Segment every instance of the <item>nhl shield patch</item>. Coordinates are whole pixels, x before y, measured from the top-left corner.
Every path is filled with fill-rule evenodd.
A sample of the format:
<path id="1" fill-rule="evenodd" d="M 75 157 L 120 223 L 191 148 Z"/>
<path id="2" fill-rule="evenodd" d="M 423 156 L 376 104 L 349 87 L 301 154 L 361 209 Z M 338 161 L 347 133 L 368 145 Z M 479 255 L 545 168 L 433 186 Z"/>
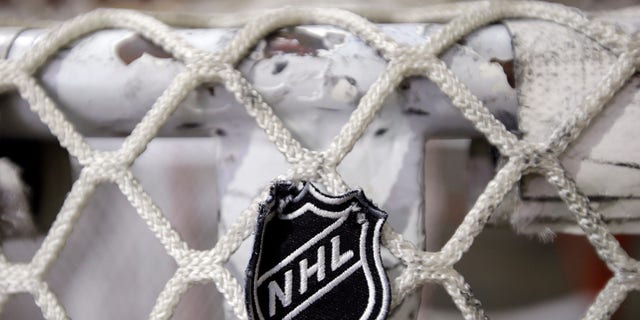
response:
<path id="1" fill-rule="evenodd" d="M 362 191 L 352 191 L 340 196 L 325 195 L 309 182 L 297 183 L 280 181 L 274 184 L 266 201 L 261 204 L 256 231 L 253 252 L 247 269 L 246 292 L 247 310 L 252 320 L 292 319 L 384 319 L 388 312 L 390 300 L 390 287 L 380 258 L 380 233 L 387 214 L 374 206 L 364 195 Z"/>

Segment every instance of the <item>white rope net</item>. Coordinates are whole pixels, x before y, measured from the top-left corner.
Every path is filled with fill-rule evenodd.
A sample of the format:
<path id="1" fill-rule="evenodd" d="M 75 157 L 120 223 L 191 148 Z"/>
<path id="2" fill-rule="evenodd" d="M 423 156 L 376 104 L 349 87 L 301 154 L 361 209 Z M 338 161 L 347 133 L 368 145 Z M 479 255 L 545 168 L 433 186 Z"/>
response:
<path id="1" fill-rule="evenodd" d="M 247 319 L 241 280 L 233 277 L 225 265 L 229 258 L 252 233 L 256 221 L 257 205 L 267 191 L 256 197 L 251 206 L 242 212 L 233 226 L 211 250 L 193 250 L 179 235 L 128 169 L 188 93 L 202 83 L 218 82 L 223 84 L 246 109 L 291 164 L 284 178 L 312 180 L 322 184 L 333 194 L 349 189 L 335 168 L 349 152 L 381 106 L 383 101 L 406 76 L 422 75 L 437 85 L 463 114 L 508 160 L 485 189 L 448 242 L 437 252 L 424 252 L 387 226 L 383 233 L 383 245 L 406 266 L 401 275 L 392 280 L 392 306 L 397 306 L 407 294 L 429 282 L 443 286 L 466 319 L 488 318 L 463 277 L 453 268 L 482 231 L 493 211 L 525 173 L 536 173 L 545 177 L 557 190 L 600 257 L 614 274 L 585 315 L 585 319 L 601 319 L 610 317 L 630 291 L 640 289 L 639 263 L 628 255 L 608 230 L 599 212 L 593 208 L 560 164 L 559 156 L 582 131 L 635 71 L 638 63 L 638 45 L 634 38 L 611 25 L 590 20 L 578 11 L 561 6 L 534 2 L 480 2 L 470 5 L 398 12 L 378 18 L 394 21 L 451 20 L 423 44 L 411 46 L 396 43 L 365 18 L 350 12 L 334 9 L 288 8 L 272 11 L 247 23 L 224 49 L 215 53 L 199 50 L 181 38 L 167 25 L 148 15 L 123 10 L 100 10 L 79 16 L 56 26 L 27 53 L 16 60 L 0 60 L 0 92 L 16 90 L 68 151 L 83 167 L 43 243 L 29 263 L 12 263 L 0 254 L 0 300 L 4 303 L 11 294 L 26 292 L 32 294 L 46 319 L 68 319 L 65 310 L 47 284 L 43 276 L 59 254 L 80 214 L 99 183 L 115 183 L 179 266 L 160 294 L 150 315 L 150 319 L 169 319 L 184 292 L 195 283 L 213 282 L 239 319 Z M 552 21 L 581 32 L 615 53 L 618 58 L 601 81 L 581 102 L 578 109 L 550 134 L 546 143 L 533 144 L 510 133 L 456 77 L 437 56 L 467 34 L 489 23 L 509 18 L 531 18 Z M 261 38 L 282 27 L 301 24 L 326 24 L 338 26 L 355 34 L 379 51 L 388 62 L 385 70 L 361 99 L 357 108 L 327 149 L 320 151 L 308 150 L 297 141 L 260 95 L 235 67 L 245 55 Z M 121 28 L 137 32 L 169 52 L 186 65 L 126 139 L 118 151 L 101 151 L 92 149 L 61 112 L 33 75 L 50 57 L 67 44 L 94 31 L 108 28 Z"/>

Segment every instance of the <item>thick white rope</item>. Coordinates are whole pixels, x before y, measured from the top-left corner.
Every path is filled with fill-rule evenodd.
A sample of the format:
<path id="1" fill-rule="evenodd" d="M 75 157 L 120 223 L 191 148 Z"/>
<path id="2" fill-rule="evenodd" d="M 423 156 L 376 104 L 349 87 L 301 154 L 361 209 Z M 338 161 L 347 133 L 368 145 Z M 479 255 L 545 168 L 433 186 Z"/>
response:
<path id="1" fill-rule="evenodd" d="M 535 2 L 477 2 L 471 4 L 438 6 L 436 12 L 431 9 L 405 11 L 396 8 L 390 11 L 360 10 L 363 15 L 390 22 L 450 21 L 424 44 L 410 47 L 396 43 L 368 20 L 351 12 L 335 9 L 303 8 L 283 8 L 249 20 L 224 49 L 214 54 L 196 49 L 175 33 L 172 28 L 149 15 L 123 10 L 99 10 L 80 16 L 56 26 L 22 57 L 14 60 L 0 60 L 0 92 L 16 90 L 60 142 L 83 166 L 79 179 L 75 182 L 46 238 L 29 264 L 10 263 L 0 254 L 0 306 L 10 294 L 25 292 L 32 294 L 46 319 L 67 319 L 66 312 L 44 280 L 44 274 L 59 254 L 81 212 L 98 184 L 108 182 L 116 184 L 179 267 L 157 299 L 149 319 L 169 319 L 184 292 L 195 283 L 213 282 L 240 319 L 247 319 L 240 279 L 235 279 L 224 265 L 254 229 L 258 204 L 266 193 L 266 188 L 238 218 L 225 235 L 221 236 L 213 249 L 201 251 L 189 248 L 128 169 L 188 93 L 204 82 L 221 82 L 247 110 L 292 166 L 283 178 L 312 180 L 322 183 L 332 193 L 342 193 L 349 188 L 335 169 L 353 147 L 372 120 L 386 98 L 405 77 L 421 74 L 433 81 L 462 113 L 509 160 L 488 185 L 449 241 L 439 252 L 424 252 L 387 226 L 383 229 L 383 245 L 407 267 L 392 283 L 393 305 L 398 305 L 409 293 L 427 282 L 440 284 L 445 288 L 466 319 L 482 319 L 486 317 L 480 303 L 473 295 L 469 286 L 454 267 L 482 231 L 490 216 L 525 172 L 537 172 L 547 178 L 574 214 L 577 222 L 601 258 L 615 274 L 585 315 L 585 319 L 609 318 L 630 291 L 640 289 L 639 263 L 628 255 L 608 230 L 600 214 L 592 207 L 560 164 L 558 157 L 592 120 L 635 71 L 638 63 L 638 46 L 631 36 L 606 23 L 592 21 L 576 10 L 557 5 Z M 597 88 L 584 98 L 577 111 L 552 133 L 545 144 L 533 144 L 510 133 L 458 79 L 437 56 L 469 33 L 487 24 L 508 18 L 532 18 L 552 21 L 584 33 L 619 56 Z M 297 141 L 260 95 L 234 66 L 266 35 L 282 27 L 301 24 L 331 24 L 352 32 L 381 53 L 388 62 L 386 69 L 371 87 L 327 150 L 319 151 L 308 150 Z M 67 44 L 94 31 L 107 28 L 120 28 L 136 31 L 168 52 L 186 65 L 116 152 L 105 152 L 92 149 L 64 116 L 33 76 L 50 57 Z M 217 20 L 202 18 L 193 23 L 213 27 Z M 234 20 L 220 19 L 218 25 L 231 25 Z"/>

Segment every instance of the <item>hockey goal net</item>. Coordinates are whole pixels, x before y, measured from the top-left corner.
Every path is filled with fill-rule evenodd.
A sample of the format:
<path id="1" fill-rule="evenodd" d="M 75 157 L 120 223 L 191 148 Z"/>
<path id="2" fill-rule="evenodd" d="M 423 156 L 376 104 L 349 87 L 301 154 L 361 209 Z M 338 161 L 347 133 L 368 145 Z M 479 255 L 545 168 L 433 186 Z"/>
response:
<path id="1" fill-rule="evenodd" d="M 116 184 L 179 267 L 156 300 L 149 319 L 169 319 L 185 290 L 195 283 L 213 282 L 239 319 L 247 319 L 241 279 L 235 279 L 225 265 L 229 258 L 252 233 L 256 221 L 257 205 L 266 193 L 258 195 L 251 206 L 239 214 L 236 222 L 211 250 L 194 250 L 183 240 L 130 171 L 130 167 L 185 97 L 200 84 L 214 82 L 222 84 L 248 112 L 290 164 L 290 168 L 280 178 L 315 181 L 333 193 L 343 193 L 349 188 L 335 168 L 350 151 L 374 117 L 385 99 L 406 77 L 420 75 L 432 81 L 507 160 L 480 196 L 448 242 L 438 252 L 424 252 L 387 226 L 383 232 L 383 245 L 406 266 L 401 275 L 392 280 L 392 307 L 398 305 L 409 293 L 428 282 L 443 286 L 466 319 L 485 319 L 483 308 L 462 276 L 454 267 L 470 247 L 504 197 L 526 173 L 538 173 L 553 185 L 589 241 L 614 275 L 598 295 L 586 314 L 585 319 L 609 318 L 631 291 L 640 289 L 639 263 L 628 255 L 609 231 L 600 214 L 580 191 L 562 166 L 559 157 L 634 73 L 638 62 L 637 39 L 604 22 L 592 21 L 578 11 L 561 6 L 534 2 L 483 2 L 467 6 L 438 7 L 441 10 L 415 10 L 374 15 L 370 18 L 402 22 L 449 21 L 423 44 L 412 46 L 396 42 L 363 16 L 337 9 L 287 8 L 272 11 L 248 20 L 223 50 L 213 53 L 198 49 L 175 33 L 169 24 L 140 12 L 103 9 L 79 16 L 56 26 L 19 59 L 0 59 L 0 87 L 2 92 L 17 91 L 68 152 L 80 163 L 82 169 L 44 241 L 30 263 L 12 263 L 0 255 L 0 299 L 4 301 L 13 294 L 26 292 L 32 294 L 46 319 L 67 319 L 67 314 L 43 276 L 58 256 L 83 208 L 99 184 L 109 182 Z M 534 143 L 520 138 L 508 131 L 462 83 L 439 57 L 442 52 L 471 32 L 496 21 L 519 18 L 540 19 L 555 22 L 584 34 L 615 53 L 616 60 L 598 86 L 582 99 L 577 110 L 550 134 L 544 143 Z M 334 25 L 355 34 L 380 53 L 387 62 L 386 69 L 364 95 L 346 123 L 326 150 L 308 150 L 296 139 L 261 96 L 235 67 L 258 41 L 279 28 L 303 24 Z M 68 120 L 35 77 L 36 72 L 53 55 L 66 45 L 95 31 L 114 28 L 135 31 L 162 48 L 185 66 L 116 151 L 102 151 L 92 148 Z"/>

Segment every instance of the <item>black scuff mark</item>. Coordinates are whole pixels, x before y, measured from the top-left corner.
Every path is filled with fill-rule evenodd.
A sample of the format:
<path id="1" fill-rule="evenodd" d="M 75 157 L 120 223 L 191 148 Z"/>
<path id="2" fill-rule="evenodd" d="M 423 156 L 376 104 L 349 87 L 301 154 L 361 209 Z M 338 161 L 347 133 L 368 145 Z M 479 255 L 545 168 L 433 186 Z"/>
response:
<path id="1" fill-rule="evenodd" d="M 406 79 L 402 81 L 401 82 L 399 85 L 399 89 L 403 91 L 406 91 L 410 89 L 411 88 L 411 84 L 409 80 Z"/>
<path id="2" fill-rule="evenodd" d="M 519 129 L 517 120 L 516 115 L 506 110 L 497 110 L 494 115 L 496 119 L 500 121 L 505 127 L 509 131 L 513 133 L 520 138 L 521 138 L 523 134 Z"/>
<path id="3" fill-rule="evenodd" d="M 376 130 L 374 134 L 377 137 L 383 136 L 388 130 L 387 128 L 380 128 Z"/>
<path id="4" fill-rule="evenodd" d="M 405 108 L 403 112 L 407 114 L 414 115 L 425 116 L 429 116 L 430 114 L 431 113 L 426 110 L 425 110 L 413 107 L 407 107 L 409 108 Z"/>
<path id="5" fill-rule="evenodd" d="M 353 77 L 349 76 L 345 76 L 346 81 L 353 86 L 356 86 L 357 82 Z"/>
<path id="6" fill-rule="evenodd" d="M 417 78 L 415 77 L 410 77 L 401 81 L 398 86 L 399 94 L 406 100 L 403 104 L 402 112 L 407 115 L 428 116 L 430 115 L 430 111 L 426 110 L 421 101 L 420 95 L 413 91 L 410 91 L 412 87 L 412 80 Z"/>
<path id="7" fill-rule="evenodd" d="M 279 62 L 275 63 L 274 68 L 272 72 L 273 75 L 279 74 L 280 73 L 287 67 L 288 63 L 287 61 L 281 61 L 283 62 Z"/>
<path id="8" fill-rule="evenodd" d="M 336 112 L 341 111 L 341 110 L 331 106 L 323 105 L 316 105 L 318 106 L 313 106 L 318 109 L 323 110 L 334 112 Z"/>
<path id="9" fill-rule="evenodd" d="M 629 162 L 617 161 L 611 161 L 595 159 L 584 159 L 587 161 L 599 164 L 608 165 L 627 168 L 631 169 L 640 170 L 640 163 Z"/>
<path id="10" fill-rule="evenodd" d="M 502 69 L 505 74 L 507 81 L 510 87 L 514 89 L 516 88 L 515 68 L 514 59 L 504 60 L 496 58 L 491 58 L 490 61 L 492 63 L 496 63 L 501 66 Z"/>
<path id="11" fill-rule="evenodd" d="M 223 129 L 221 128 L 217 128 L 214 130 L 214 134 L 219 137 L 223 137 L 227 136 L 227 132 Z"/>
<path id="12" fill-rule="evenodd" d="M 197 122 L 187 122 L 180 124 L 177 128 L 177 129 L 182 130 L 192 130 L 198 128 L 202 126 L 202 124 Z"/>

